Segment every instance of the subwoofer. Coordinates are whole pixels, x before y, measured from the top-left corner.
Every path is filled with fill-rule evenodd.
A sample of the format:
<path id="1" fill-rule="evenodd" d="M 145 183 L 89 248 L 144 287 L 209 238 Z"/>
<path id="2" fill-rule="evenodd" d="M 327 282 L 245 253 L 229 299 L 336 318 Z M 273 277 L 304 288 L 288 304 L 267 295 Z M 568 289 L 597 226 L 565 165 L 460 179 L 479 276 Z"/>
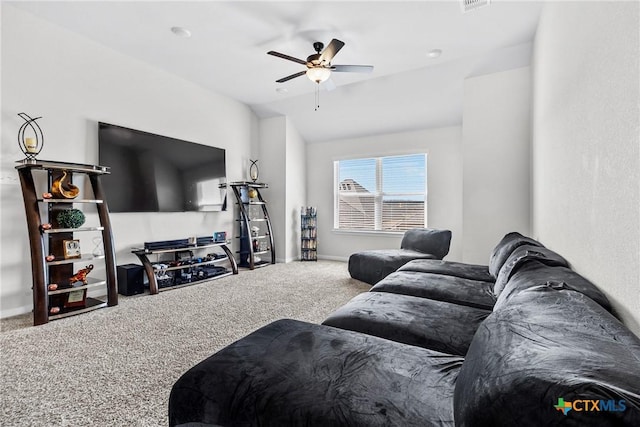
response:
<path id="1" fill-rule="evenodd" d="M 144 270 L 142 266 L 135 264 L 126 264 L 117 266 L 117 281 L 118 293 L 124 295 L 129 296 L 142 293 L 144 292 L 144 285 L 143 278 Z"/>

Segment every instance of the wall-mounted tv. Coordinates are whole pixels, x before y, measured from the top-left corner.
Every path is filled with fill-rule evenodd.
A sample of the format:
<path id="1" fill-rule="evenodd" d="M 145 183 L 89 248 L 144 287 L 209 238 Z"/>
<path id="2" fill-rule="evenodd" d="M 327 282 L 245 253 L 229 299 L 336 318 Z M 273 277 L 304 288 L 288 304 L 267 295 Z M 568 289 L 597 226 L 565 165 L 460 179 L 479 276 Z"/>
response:
<path id="1" fill-rule="evenodd" d="M 217 211 L 226 210 L 226 169 L 224 149 L 190 142 L 105 123 L 99 121 L 99 165 L 111 167 L 111 173 L 101 179 L 110 212 L 162 212 Z"/>

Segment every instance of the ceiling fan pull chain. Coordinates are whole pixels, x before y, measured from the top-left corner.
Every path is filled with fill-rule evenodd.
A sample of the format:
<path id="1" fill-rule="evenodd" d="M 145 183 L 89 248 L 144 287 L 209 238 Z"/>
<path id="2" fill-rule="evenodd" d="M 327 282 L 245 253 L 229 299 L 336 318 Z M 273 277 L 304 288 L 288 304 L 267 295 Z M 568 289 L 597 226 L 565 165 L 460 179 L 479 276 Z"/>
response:
<path id="1" fill-rule="evenodd" d="M 320 85 L 318 82 L 316 87 L 315 94 L 315 111 L 317 111 L 320 107 Z"/>

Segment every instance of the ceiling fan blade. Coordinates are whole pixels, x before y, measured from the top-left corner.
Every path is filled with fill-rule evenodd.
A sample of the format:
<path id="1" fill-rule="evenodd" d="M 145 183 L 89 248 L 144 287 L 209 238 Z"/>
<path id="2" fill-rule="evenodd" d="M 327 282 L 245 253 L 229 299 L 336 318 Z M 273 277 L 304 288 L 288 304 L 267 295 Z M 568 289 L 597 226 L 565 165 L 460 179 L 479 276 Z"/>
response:
<path id="1" fill-rule="evenodd" d="M 330 62 L 333 58 L 338 52 L 345 44 L 345 43 L 337 39 L 332 39 L 328 46 L 324 49 L 320 56 L 319 60 L 322 62 Z"/>
<path id="2" fill-rule="evenodd" d="M 306 70 L 288 76 L 275 81 L 278 83 L 282 83 L 292 79 L 303 75 L 306 74 Z"/>
<path id="3" fill-rule="evenodd" d="M 277 57 L 295 62 L 303 65 L 307 65 L 307 61 L 302 60 L 288 55 L 273 51 L 270 51 L 266 53 Z"/>
<path id="4" fill-rule="evenodd" d="M 374 67 L 369 65 L 336 65 L 331 67 L 331 70 L 337 72 L 351 72 L 368 73 L 372 72 Z"/>

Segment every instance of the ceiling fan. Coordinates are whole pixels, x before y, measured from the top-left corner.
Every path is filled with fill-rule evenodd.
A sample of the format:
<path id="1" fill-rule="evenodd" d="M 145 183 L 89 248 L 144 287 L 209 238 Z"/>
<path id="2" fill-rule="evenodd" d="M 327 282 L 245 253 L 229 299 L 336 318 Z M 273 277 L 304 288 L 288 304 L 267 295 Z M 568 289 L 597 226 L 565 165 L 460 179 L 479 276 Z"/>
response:
<path id="1" fill-rule="evenodd" d="M 328 79 L 332 72 L 352 72 L 369 73 L 373 70 L 373 66 L 367 65 L 332 65 L 331 61 L 334 57 L 345 44 L 345 43 L 337 39 L 332 39 L 328 46 L 325 48 L 323 43 L 319 42 L 313 43 L 313 47 L 316 53 L 308 56 L 306 61 L 281 53 L 273 51 L 266 52 L 268 54 L 298 63 L 307 67 L 305 70 L 293 74 L 275 81 L 278 83 L 283 83 L 292 79 L 306 74 L 310 80 L 318 84 L 322 83 Z"/>

